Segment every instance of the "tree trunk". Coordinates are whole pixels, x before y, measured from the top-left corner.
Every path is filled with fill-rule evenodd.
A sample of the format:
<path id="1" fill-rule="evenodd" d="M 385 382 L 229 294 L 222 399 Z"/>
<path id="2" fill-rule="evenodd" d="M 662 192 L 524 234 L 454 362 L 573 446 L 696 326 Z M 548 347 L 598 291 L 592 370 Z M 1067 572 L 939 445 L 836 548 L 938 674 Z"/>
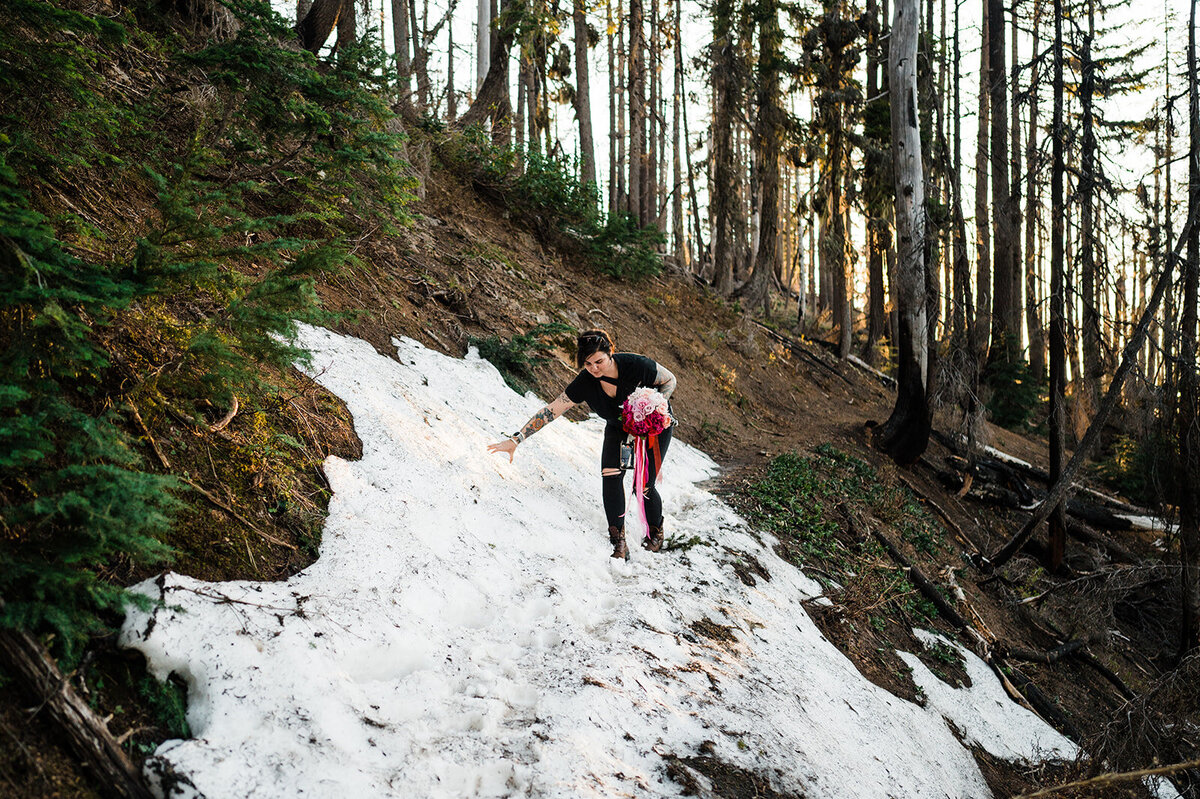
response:
<path id="1" fill-rule="evenodd" d="M 628 94 L 626 81 L 628 65 L 625 31 L 627 26 L 624 10 L 624 0 L 618 0 L 617 63 L 616 91 L 617 95 L 617 119 L 615 128 L 617 132 L 617 204 L 613 210 L 619 207 L 622 212 L 629 213 L 627 177 L 628 173 L 627 98 Z"/>
<path id="2" fill-rule="evenodd" d="M 1009 324 L 1012 337 L 1014 358 L 1022 359 L 1021 335 L 1023 314 L 1022 291 L 1024 280 L 1024 264 L 1021 245 L 1021 216 L 1022 152 L 1020 106 L 1018 91 L 1021 68 L 1018 42 L 1019 38 L 1018 10 L 1015 4 L 1011 7 L 1011 79 L 1012 93 L 1010 131 L 1011 138 L 1010 167 L 1009 233 L 1011 242 L 1010 290 L 1011 308 Z"/>
<path id="3" fill-rule="evenodd" d="M 879 213 L 878 208 L 871 204 L 867 208 L 868 286 L 868 315 L 867 338 L 863 348 L 863 359 L 873 366 L 877 360 L 877 345 L 886 333 L 884 269 L 884 254 L 889 244 L 890 234 L 886 222 Z M 878 6 L 876 0 L 867 0 L 866 12 L 871 32 L 867 52 L 867 93 L 868 103 L 879 95 L 880 48 Z M 883 180 L 884 164 L 872 160 L 863 170 L 869 170 L 863 179 L 877 185 Z"/>
<path id="4" fill-rule="evenodd" d="M 312 0 L 297 0 L 296 7 L 295 23 L 297 27 L 301 24 L 303 20 L 308 13 L 312 6 L 313 2 Z"/>
<path id="5" fill-rule="evenodd" d="M 1180 506 L 1181 608 L 1181 630 L 1179 651 L 1180 659 L 1200 649 L 1200 406 L 1200 388 L 1197 384 L 1197 304 L 1200 281 L 1200 228 L 1193 224 L 1187 238 L 1187 256 L 1184 266 L 1180 352 L 1193 354 L 1180 365 L 1180 384 L 1178 425 L 1181 466 Z M 1189 124 L 1190 142 L 1189 165 L 1189 217 L 1194 220 L 1200 216 L 1200 105 L 1200 85 L 1197 74 L 1196 31 L 1197 0 L 1192 0 L 1190 7 L 1187 59 L 1189 88 Z"/>
<path id="6" fill-rule="evenodd" d="M 988 34 L 989 14 L 985 5 L 982 23 L 977 128 L 977 140 L 975 168 L 976 287 L 976 324 L 979 328 L 975 340 L 980 348 L 974 355 L 981 362 L 987 358 L 992 308 L 991 285 L 991 241 L 988 208 L 988 133 L 990 80 Z"/>
<path id="7" fill-rule="evenodd" d="M 678 44 L 677 56 L 679 60 L 681 105 L 680 109 L 683 128 L 683 136 L 682 143 L 687 175 L 689 203 L 691 210 L 693 233 L 692 257 L 695 264 L 695 273 L 703 275 L 707 274 L 711 277 L 711 262 L 703 237 L 695 181 L 695 170 L 692 163 L 689 128 L 688 123 L 686 81 L 682 67 L 682 45 Z M 677 40 L 680 33 L 678 22 L 681 12 L 681 0 L 676 0 L 677 30 L 676 29 Z"/>
<path id="8" fill-rule="evenodd" d="M 990 359 L 1009 364 L 1016 360 L 1018 348 L 1014 336 L 1018 328 L 1014 322 L 1017 310 L 1012 295 L 1014 258 L 1013 251 L 1014 237 L 1009 179 L 1010 155 L 1008 144 L 1008 125 L 1006 92 L 1007 74 L 1005 67 L 1005 25 L 1003 0 L 987 0 L 989 108 L 990 112 L 993 243 L 993 289 L 991 321 L 992 326 Z"/>
<path id="9" fill-rule="evenodd" d="M 318 52 L 328 39 L 336 26 L 340 17 L 345 11 L 345 7 L 352 4 L 354 0 L 314 0 L 307 14 L 297 26 L 297 33 L 302 47 L 314 53 Z"/>
<path id="10" fill-rule="evenodd" d="M 491 23 L 491 9 L 490 0 L 478 0 L 477 11 L 476 54 L 476 92 L 480 91 L 487 77 L 491 61 L 490 49 L 492 28 Z M 406 3 L 410 0 L 392 0 L 396 3 Z"/>
<path id="11" fill-rule="evenodd" d="M 1040 380 L 1046 373 L 1045 335 L 1039 310 L 1039 254 L 1037 250 L 1037 233 L 1038 213 L 1041 185 L 1037 179 L 1040 157 L 1038 147 L 1038 107 L 1040 60 L 1036 56 L 1039 51 L 1039 30 L 1044 0 L 1035 0 L 1032 25 L 1032 52 L 1036 55 L 1032 62 L 1029 98 L 1029 125 L 1026 146 L 1026 206 L 1028 210 L 1025 217 L 1025 263 L 1026 295 L 1025 300 L 1026 320 L 1029 342 L 1029 359 L 1030 369 L 1035 378 Z"/>
<path id="12" fill-rule="evenodd" d="M 1054 104 L 1052 128 L 1051 233 L 1051 284 L 1049 302 L 1049 461 L 1051 480 L 1057 482 L 1062 480 L 1064 448 L 1066 361 L 1064 277 L 1064 218 L 1067 212 L 1064 201 L 1065 162 L 1064 155 L 1064 109 L 1062 17 L 1062 0 L 1054 0 Z M 1061 566 L 1065 548 L 1066 533 L 1063 507 L 1060 503 L 1050 509 L 1050 566 L 1055 571 Z"/>
<path id="13" fill-rule="evenodd" d="M 357 40 L 357 10 L 353 0 L 349 0 L 344 6 L 337 23 L 337 33 L 335 49 L 340 53 L 344 53 L 347 48 L 353 47 Z"/>
<path id="14" fill-rule="evenodd" d="M 605 3 L 608 67 L 609 145 L 608 197 L 607 208 L 609 214 L 615 213 L 618 205 L 616 173 L 618 169 L 616 147 L 618 137 L 616 133 L 616 79 L 614 37 L 614 24 L 612 14 L 612 3 Z"/>
<path id="15" fill-rule="evenodd" d="M 455 86 L 453 20 L 447 26 L 448 34 L 447 51 L 449 55 L 447 59 L 447 122 L 453 126 L 457 113 L 457 95 Z"/>
<path id="16" fill-rule="evenodd" d="M 674 41 L 673 68 L 672 141 L 672 235 L 677 264 L 687 272 L 691 269 L 689 254 L 684 234 L 682 174 L 681 153 L 681 108 L 685 100 L 683 93 L 683 66 L 681 32 L 681 0 L 676 0 L 673 15 L 673 35 Z"/>
<path id="17" fill-rule="evenodd" d="M 581 179 L 584 184 L 596 184 L 596 171 L 590 103 L 590 71 L 588 55 L 588 35 L 585 10 L 585 0 L 575 0 L 573 14 L 575 41 L 575 67 L 577 76 L 576 111 L 580 132 L 580 155 Z"/>
<path id="18" fill-rule="evenodd" d="M 733 0 L 715 0 L 713 7 L 712 80 L 713 92 L 712 147 L 712 165 L 713 179 L 711 209 L 713 224 L 712 239 L 715 290 L 719 296 L 729 296 L 733 287 L 733 244 L 731 237 L 733 202 L 733 176 L 732 125 L 734 113 L 730 69 L 733 58 L 732 25 Z"/>
<path id="19" fill-rule="evenodd" d="M 758 191 L 757 210 L 759 218 L 758 241 L 752 272 L 745 291 L 745 312 L 760 308 L 769 312 L 770 291 L 774 278 L 778 252 L 778 233 L 779 203 L 781 107 L 779 66 L 783 32 L 779 26 L 777 0 L 759 0 L 759 54 L 757 74 L 757 112 L 754 138 L 758 149 L 756 161 Z"/>
<path id="20" fill-rule="evenodd" d="M 899 304 L 899 351 L 896 404 L 891 416 L 877 434 L 877 445 L 901 465 L 914 463 L 927 448 L 931 420 L 926 392 L 928 353 L 925 247 L 924 182 L 916 84 L 919 0 L 896 0 L 889 49 L 889 81 L 891 101 L 892 156 L 895 181 L 895 207 L 898 254 L 896 267 Z"/>
<path id="21" fill-rule="evenodd" d="M 498 32 L 494 47 L 490 47 L 490 62 L 487 75 L 474 100 L 469 108 L 458 121 L 459 127 L 465 128 L 491 118 L 493 125 L 493 133 L 499 127 L 507 127 L 511 113 L 509 97 L 508 74 L 509 51 L 515 36 L 516 28 L 513 23 L 502 26 Z"/>
<path id="22" fill-rule="evenodd" d="M 645 160 L 644 158 L 642 183 L 643 191 L 643 217 L 645 225 L 658 224 L 658 160 L 659 156 L 658 139 L 659 117 L 658 113 L 659 97 L 658 43 L 659 35 L 658 4 L 657 0 L 652 0 L 650 5 L 649 40 L 645 48 L 646 72 L 649 79 L 647 107 Z"/>
<path id="23" fill-rule="evenodd" d="M 1082 290 L 1081 333 L 1083 356 L 1082 392 L 1078 400 L 1084 406 L 1079 410 L 1089 418 L 1093 415 L 1101 390 L 1100 325 L 1097 304 L 1098 294 L 1095 252 L 1096 243 L 1095 228 L 1096 155 L 1097 149 L 1093 108 L 1095 65 L 1091 55 L 1094 36 L 1094 1 L 1087 0 L 1087 29 L 1083 35 L 1080 59 L 1082 78 L 1080 85 L 1080 97 L 1082 116 L 1081 162 L 1078 189 L 1080 197 L 1080 266 Z"/>
<path id="24" fill-rule="evenodd" d="M 396 87 L 397 105 L 402 114 L 407 116 L 411 115 L 411 75 L 409 13 L 409 0 L 392 0 L 392 24 L 395 56 L 396 60 Z"/>
<path id="25" fill-rule="evenodd" d="M 72 687 L 68 676 L 63 674 L 41 645 L 24 631 L 0 627 L 0 665 L 6 675 L 14 678 L 37 708 L 52 722 L 76 757 L 89 768 L 109 795 L 131 799 L 152 799 L 153 794 L 149 791 L 137 769 L 108 730 L 106 722 L 94 713 L 87 703 Z"/>
<path id="26" fill-rule="evenodd" d="M 642 182 L 645 170 L 646 128 L 643 4 L 641 0 L 630 0 L 629 31 L 629 68 L 628 83 L 629 91 L 628 102 L 630 123 L 628 163 L 629 169 L 629 211 L 642 227 L 646 224 L 644 202 L 645 188 Z"/>
<path id="27" fill-rule="evenodd" d="M 418 104 L 423 114 L 428 114 L 430 106 L 429 100 L 430 80 L 427 66 L 429 58 L 428 44 L 430 39 L 429 28 L 428 0 L 424 0 L 420 24 L 416 23 L 414 0 L 410 0 L 410 6 L 413 10 L 413 69 L 416 81 Z"/>

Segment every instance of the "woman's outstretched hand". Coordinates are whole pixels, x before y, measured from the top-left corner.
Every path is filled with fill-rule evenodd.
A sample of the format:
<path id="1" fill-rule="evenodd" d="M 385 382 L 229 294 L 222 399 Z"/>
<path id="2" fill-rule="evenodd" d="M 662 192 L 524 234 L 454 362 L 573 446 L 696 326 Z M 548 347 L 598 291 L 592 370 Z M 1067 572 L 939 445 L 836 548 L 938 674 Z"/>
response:
<path id="1" fill-rule="evenodd" d="M 511 438 L 502 441 L 488 445 L 488 453 L 507 453 L 511 464 L 518 443 Z"/>

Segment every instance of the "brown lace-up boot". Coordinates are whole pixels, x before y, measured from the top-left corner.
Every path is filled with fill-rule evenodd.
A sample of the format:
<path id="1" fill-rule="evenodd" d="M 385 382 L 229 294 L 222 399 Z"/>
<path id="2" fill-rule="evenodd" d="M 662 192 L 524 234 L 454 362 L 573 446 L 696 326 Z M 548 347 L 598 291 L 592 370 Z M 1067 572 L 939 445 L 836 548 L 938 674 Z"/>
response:
<path id="1" fill-rule="evenodd" d="M 614 548 L 611 557 L 628 560 L 628 548 L 626 542 L 624 529 L 613 526 L 608 527 L 610 542 Z"/>
<path id="2" fill-rule="evenodd" d="M 657 553 L 662 549 L 664 542 L 664 529 L 660 526 L 656 527 L 652 526 L 649 529 L 649 536 L 643 540 L 642 545 L 647 551 Z"/>

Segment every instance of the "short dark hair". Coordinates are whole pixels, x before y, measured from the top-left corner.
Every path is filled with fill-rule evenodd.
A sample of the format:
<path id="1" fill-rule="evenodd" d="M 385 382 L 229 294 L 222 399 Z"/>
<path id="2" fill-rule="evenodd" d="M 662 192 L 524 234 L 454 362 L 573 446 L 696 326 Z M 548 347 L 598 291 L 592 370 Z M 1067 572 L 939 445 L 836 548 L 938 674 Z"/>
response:
<path id="1" fill-rule="evenodd" d="M 576 359 L 578 367 L 582 367 L 586 359 L 597 352 L 613 353 L 615 348 L 612 338 L 608 332 L 598 329 L 582 331 L 577 338 L 577 348 Z"/>

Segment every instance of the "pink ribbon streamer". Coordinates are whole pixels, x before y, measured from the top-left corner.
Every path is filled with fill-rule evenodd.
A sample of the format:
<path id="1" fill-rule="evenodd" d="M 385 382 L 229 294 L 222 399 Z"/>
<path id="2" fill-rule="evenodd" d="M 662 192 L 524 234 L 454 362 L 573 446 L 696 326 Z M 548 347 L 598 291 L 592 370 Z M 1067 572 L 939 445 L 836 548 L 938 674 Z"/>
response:
<path id="1" fill-rule="evenodd" d="M 638 503 L 645 528 L 645 538 L 649 538 L 649 526 L 644 507 L 644 495 L 648 474 L 648 462 L 647 439 L 642 436 L 636 436 L 635 440 L 633 489 Z"/>

